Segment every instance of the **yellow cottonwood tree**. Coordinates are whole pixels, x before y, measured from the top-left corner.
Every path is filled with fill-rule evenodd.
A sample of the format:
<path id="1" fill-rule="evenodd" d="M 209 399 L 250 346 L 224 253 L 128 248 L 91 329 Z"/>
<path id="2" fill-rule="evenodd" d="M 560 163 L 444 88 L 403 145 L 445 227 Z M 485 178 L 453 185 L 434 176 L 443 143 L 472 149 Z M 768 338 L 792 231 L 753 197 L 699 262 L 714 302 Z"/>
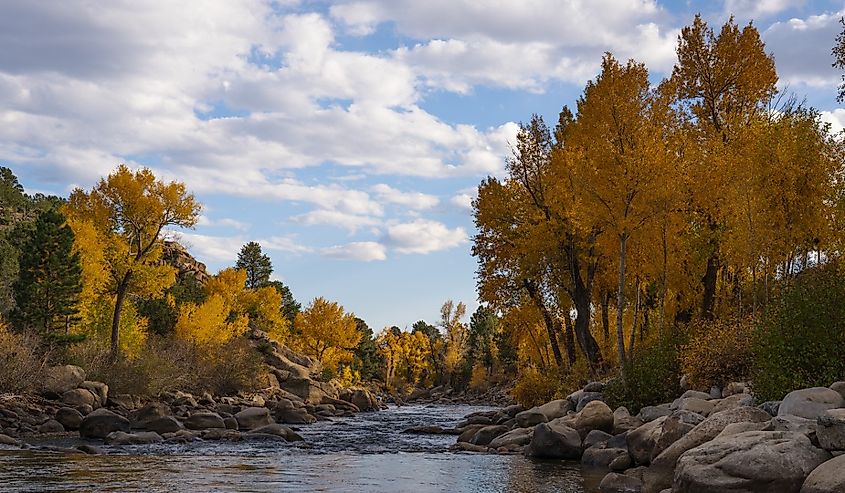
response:
<path id="1" fill-rule="evenodd" d="M 158 295 L 175 281 L 175 269 L 160 263 L 162 237 L 168 227 L 194 227 L 201 208 L 183 184 L 175 181 L 167 183 L 157 179 L 150 169 L 144 168 L 134 172 L 124 165 L 120 165 L 115 172 L 104 178 L 88 193 L 79 188 L 73 191 L 63 211 L 72 227 L 86 222 L 96 231 L 98 240 L 104 242 L 103 271 L 108 273 L 108 280 L 100 284 L 115 297 L 111 331 L 111 350 L 114 357 L 120 352 L 120 317 L 128 294 Z"/>
<path id="2" fill-rule="evenodd" d="M 354 314 L 345 312 L 344 308 L 336 302 L 331 302 L 321 297 L 317 297 L 302 311 L 296 317 L 295 327 L 299 334 L 292 342 L 294 346 L 321 361 L 325 368 L 336 370 L 338 363 L 350 360 L 353 352 L 360 340 L 361 334 L 357 329 L 357 325 Z"/>

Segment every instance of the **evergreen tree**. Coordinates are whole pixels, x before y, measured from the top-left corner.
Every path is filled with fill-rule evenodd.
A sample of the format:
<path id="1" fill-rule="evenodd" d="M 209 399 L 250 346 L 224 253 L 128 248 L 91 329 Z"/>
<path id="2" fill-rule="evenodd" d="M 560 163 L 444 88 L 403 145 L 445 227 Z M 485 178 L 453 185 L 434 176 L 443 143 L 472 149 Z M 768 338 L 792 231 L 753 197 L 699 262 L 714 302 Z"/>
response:
<path id="1" fill-rule="evenodd" d="M 269 278 L 273 271 L 271 260 L 267 255 L 262 253 L 261 247 L 259 243 L 252 241 L 243 246 L 238 255 L 236 268 L 247 272 L 246 288 L 256 288 L 261 287 L 269 283 Z"/>
<path id="2" fill-rule="evenodd" d="M 361 338 L 354 352 L 354 358 L 352 368 L 360 372 L 361 381 L 366 381 L 380 377 L 381 369 L 384 358 L 378 353 L 378 349 L 373 338 L 373 331 L 363 319 L 355 318 L 357 329 L 361 334 Z"/>
<path id="3" fill-rule="evenodd" d="M 294 324 L 296 317 L 301 311 L 301 305 L 294 297 L 288 286 L 279 281 L 272 281 L 268 284 L 275 288 L 278 293 L 282 296 L 282 303 L 281 310 L 283 315 L 290 322 L 292 330 L 294 328 Z"/>
<path id="4" fill-rule="evenodd" d="M 33 329 L 47 336 L 60 337 L 67 334 L 69 326 L 78 312 L 77 301 L 82 288 L 79 254 L 73 251 L 74 236 L 72 230 L 65 222 L 65 217 L 54 208 L 42 213 L 35 222 L 35 230 L 22 249 L 20 259 L 20 274 L 13 287 L 17 307 L 12 311 L 12 319 L 16 326 L 22 329 Z"/>

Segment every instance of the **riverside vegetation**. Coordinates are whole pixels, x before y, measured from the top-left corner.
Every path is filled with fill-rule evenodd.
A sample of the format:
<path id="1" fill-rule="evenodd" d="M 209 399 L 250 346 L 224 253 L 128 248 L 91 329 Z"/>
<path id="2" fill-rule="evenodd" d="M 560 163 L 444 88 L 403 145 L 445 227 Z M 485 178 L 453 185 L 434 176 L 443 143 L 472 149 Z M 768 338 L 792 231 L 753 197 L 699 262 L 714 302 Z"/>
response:
<path id="1" fill-rule="evenodd" d="M 604 55 L 600 74 L 587 85 L 574 111 L 564 107 L 553 130 L 537 115 L 521 126 L 504 178 L 485 178 L 473 203 L 480 306 L 465 324 L 466 305 L 447 300 L 436 325 L 421 320 L 407 330 L 389 326 L 377 334 L 338 303 L 318 297 L 302 308 L 287 285 L 269 280 L 274 268 L 255 241 L 243 246 L 236 265 L 212 275 L 171 237 L 174 228 L 195 226 L 202 208 L 181 182 L 161 182 L 150 170 L 119 167 L 90 190 L 75 190 L 68 198 L 27 196 L 10 169 L 0 168 L 0 422 L 0 440 L 13 445 L 33 434 L 74 431 L 115 444 L 206 439 L 300 439 L 288 426 L 379 408 L 388 399 L 517 401 L 504 409 L 471 415 L 456 428 L 421 427 L 407 432 L 459 434 L 457 449 L 581 461 L 587 470 L 599 471 L 601 491 L 842 491 L 845 426 L 845 273 L 841 258 L 845 236 L 845 147 L 815 110 L 777 92 L 777 70 L 755 27 L 727 22 L 716 32 L 698 16 L 679 35 L 677 64 L 668 78 L 652 85 L 645 65 Z M 845 69 L 845 35 L 833 50 L 837 66 Z"/>

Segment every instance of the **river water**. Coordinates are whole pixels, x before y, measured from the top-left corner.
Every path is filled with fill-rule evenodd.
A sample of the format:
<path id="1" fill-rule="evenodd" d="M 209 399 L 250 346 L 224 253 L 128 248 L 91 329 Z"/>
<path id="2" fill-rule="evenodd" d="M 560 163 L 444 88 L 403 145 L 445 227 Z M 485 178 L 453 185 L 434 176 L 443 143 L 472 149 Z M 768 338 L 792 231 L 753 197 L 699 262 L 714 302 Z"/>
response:
<path id="1" fill-rule="evenodd" d="M 419 406 L 413 405 L 320 422 L 299 429 L 305 443 L 286 444 L 275 441 L 199 442 L 183 445 L 154 445 L 105 448 L 107 455 L 69 455 L 27 451 L 0 450 L 0 491 L 43 492 L 79 492 L 102 491 L 139 492 L 273 492 L 277 491 L 367 493 L 372 492 L 450 492 L 578 493 L 586 490 L 577 464 L 554 461 L 534 461 L 519 455 L 498 455 L 448 452 L 448 447 L 456 441 L 452 435 L 416 435 L 400 433 L 406 427 L 432 424 L 453 427 L 465 414 L 486 408 L 467 406 Z M 60 445 L 78 445 L 76 441 L 51 442 Z"/>

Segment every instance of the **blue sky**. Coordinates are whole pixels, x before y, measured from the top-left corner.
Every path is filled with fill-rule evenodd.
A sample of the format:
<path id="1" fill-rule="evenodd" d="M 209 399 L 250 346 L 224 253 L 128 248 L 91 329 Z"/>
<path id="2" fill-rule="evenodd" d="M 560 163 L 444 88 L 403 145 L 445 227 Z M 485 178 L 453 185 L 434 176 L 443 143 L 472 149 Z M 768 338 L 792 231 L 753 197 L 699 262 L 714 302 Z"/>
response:
<path id="1" fill-rule="evenodd" d="M 286 282 L 303 305 L 317 295 L 338 301 L 378 330 L 387 325 L 409 326 L 419 318 L 435 323 L 441 303 L 449 298 L 476 307 L 470 202 L 479 181 L 489 175 L 500 176 L 519 122 L 538 112 L 553 123 L 562 105 L 573 106 L 586 81 L 595 76 L 603 51 L 646 62 L 656 83 L 672 69 L 677 32 L 699 12 L 717 29 L 732 13 L 740 24 L 753 20 L 776 61 L 783 89 L 809 101 L 839 131 L 845 121 L 845 111 L 834 102 L 839 75 L 831 66 L 830 52 L 845 8 L 844 2 L 772 0 L 679 1 L 627 0 L 489 0 L 353 0 L 333 1 L 282 0 L 86 1 L 41 2 L 5 0 L 0 9 L 0 163 L 12 168 L 29 191 L 66 195 L 75 186 L 89 188 L 119 163 L 151 167 L 159 176 L 184 181 L 206 207 L 196 230 L 179 232 L 181 241 L 214 272 L 233 263 L 242 243 L 258 240 L 273 260 L 276 277 Z"/>

